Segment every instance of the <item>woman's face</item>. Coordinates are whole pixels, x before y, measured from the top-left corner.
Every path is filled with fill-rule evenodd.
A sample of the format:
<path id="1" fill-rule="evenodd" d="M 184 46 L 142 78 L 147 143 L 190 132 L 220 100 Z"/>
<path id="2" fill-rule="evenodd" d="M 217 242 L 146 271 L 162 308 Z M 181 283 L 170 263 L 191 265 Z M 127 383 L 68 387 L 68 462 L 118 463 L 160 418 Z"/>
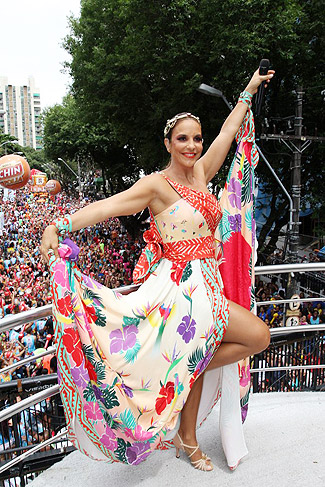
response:
<path id="1" fill-rule="evenodd" d="M 165 145 L 168 151 L 171 155 L 171 163 L 177 164 L 186 167 L 192 167 L 201 155 L 203 148 L 202 141 L 203 143 L 200 123 L 191 118 L 187 118 L 178 122 L 172 130 L 171 140 L 165 138 Z"/>

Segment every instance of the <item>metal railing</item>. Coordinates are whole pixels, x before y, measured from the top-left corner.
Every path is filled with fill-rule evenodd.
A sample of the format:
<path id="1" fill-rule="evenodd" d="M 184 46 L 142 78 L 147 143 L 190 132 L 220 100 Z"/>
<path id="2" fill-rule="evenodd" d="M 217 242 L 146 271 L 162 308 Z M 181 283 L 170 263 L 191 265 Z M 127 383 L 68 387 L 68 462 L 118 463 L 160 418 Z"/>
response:
<path id="1" fill-rule="evenodd" d="M 318 298 L 312 298 L 286 299 L 278 300 L 260 301 L 256 302 L 256 306 L 269 305 L 284 304 L 292 302 L 296 303 L 313 302 L 317 301 L 318 302 L 325 301 L 325 298 L 321 297 L 316 297 Z"/>
<path id="2" fill-rule="evenodd" d="M 7 471 L 11 471 L 15 465 L 24 465 L 29 458 L 35 458 L 35 454 L 42 455 L 46 458 L 49 452 L 43 450 L 59 441 L 64 442 L 68 445 L 70 444 L 66 437 L 66 428 L 52 437 L 40 442 L 34 446 L 28 445 L 24 447 L 20 446 L 21 442 L 19 437 L 18 440 L 18 446 L 15 439 L 15 448 L 10 448 L 0 451 L 1 456 L 5 456 L 22 453 L 0 466 L 0 485 L 3 479 L 3 473 Z M 17 427 L 18 416 L 24 412 L 36 408 L 50 398 L 53 398 L 59 394 L 59 385 L 55 384 L 28 397 L 12 404 L 0 411 L 0 434 L 2 424 L 12 418 L 15 429 L 15 438 L 20 435 Z M 11 329 L 18 326 L 22 326 L 27 323 L 51 316 L 52 312 L 52 305 L 45 306 L 33 309 L 14 315 L 10 315 L 0 320 L 0 333 Z M 0 373 L 6 373 L 55 352 L 56 347 L 50 347 L 47 351 L 37 355 L 32 355 L 21 360 L 2 369 Z M 34 379 L 23 379 L 18 381 L 11 381 L 6 383 L 0 384 L 0 393 L 5 394 L 5 390 L 10 388 L 11 384 L 15 382 L 19 382 L 21 389 Z M 139 285 L 132 285 L 114 289 L 122 294 L 128 294 L 138 289 Z M 72 445 L 58 448 L 56 457 L 60 458 L 74 449 Z M 34 377 L 35 385 L 41 383 L 45 383 L 50 381 L 50 375 Z M 51 455 L 51 462 L 56 461 L 55 455 Z M 55 378 L 57 382 L 57 374 L 52 374 Z M 24 482 L 24 478 L 20 476 L 21 481 Z M 6 402 L 10 401 L 9 395 Z M 58 418 L 62 421 L 62 415 Z"/>
<path id="3" fill-rule="evenodd" d="M 13 315 L 9 315 L 1 319 L 0 320 L 0 332 L 12 329 L 17 326 L 21 326 L 29 322 L 32 322 L 42 318 L 46 318 L 52 314 L 52 305 L 47 305 L 42 307 L 36 308 Z M 258 266 L 255 267 L 255 275 L 276 274 L 295 272 L 303 273 L 309 271 L 325 271 L 325 263 L 309 263 L 287 264 L 276 265 Z M 128 294 L 135 291 L 139 288 L 139 285 L 128 285 L 130 286 L 119 287 L 114 290 L 122 294 Z M 275 302 L 271 303 L 275 305 Z"/>
<path id="4" fill-rule="evenodd" d="M 258 266 L 255 267 L 255 275 L 272 274 L 290 273 L 291 272 L 295 273 L 296 272 L 300 273 L 304 272 L 317 271 L 325 271 L 325 263 L 316 262 L 314 263 L 295 263 L 274 265 Z"/>
<path id="5" fill-rule="evenodd" d="M 39 359 L 48 355 L 56 353 L 56 348 L 55 346 L 51 346 L 44 352 L 40 353 L 36 355 L 32 355 L 26 358 L 19 360 L 12 364 L 0 369 L 0 372 L 3 374 L 16 369 L 31 362 L 35 360 L 35 361 Z"/>
<path id="6" fill-rule="evenodd" d="M 15 327 L 21 326 L 27 323 L 51 316 L 52 312 L 52 305 L 47 305 L 41 307 L 35 308 L 22 312 L 18 314 L 5 316 L 4 318 L 0 319 L 0 333 L 11 329 Z M 125 295 L 130 293 L 134 291 L 139 288 L 139 285 L 131 285 L 129 286 L 120 287 L 114 289 L 115 291 Z"/>
<path id="7" fill-rule="evenodd" d="M 35 453 L 48 446 L 56 442 L 60 439 L 66 439 L 67 431 L 67 429 L 64 429 L 64 430 L 59 433 L 58 433 L 53 437 L 43 441 L 43 442 L 26 451 L 17 457 L 9 461 L 5 464 L 1 466 L 0 467 L 0 474 L 7 470 L 11 468 L 15 465 L 18 464 Z"/>

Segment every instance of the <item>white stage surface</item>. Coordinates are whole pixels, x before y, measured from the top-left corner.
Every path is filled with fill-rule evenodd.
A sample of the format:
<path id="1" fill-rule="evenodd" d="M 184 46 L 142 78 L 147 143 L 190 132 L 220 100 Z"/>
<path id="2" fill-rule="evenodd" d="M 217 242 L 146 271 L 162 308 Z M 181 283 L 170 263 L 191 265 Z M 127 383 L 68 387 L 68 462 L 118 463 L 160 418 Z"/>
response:
<path id="1" fill-rule="evenodd" d="M 180 460 L 175 458 L 175 450 L 153 452 L 148 460 L 136 467 L 92 461 L 79 452 L 74 452 L 29 483 L 27 487 L 132 487 L 136 486 L 147 487 L 197 487 L 321 487 L 325 487 L 325 392 L 251 394 L 248 415 L 244 428 L 249 454 L 241 463 L 235 472 L 231 472 L 227 467 L 221 445 L 218 424 L 219 411 L 217 406 L 198 433 L 198 439 L 204 451 L 208 453 L 214 464 L 214 470 L 210 472 L 201 472 L 194 469 L 183 453 Z"/>

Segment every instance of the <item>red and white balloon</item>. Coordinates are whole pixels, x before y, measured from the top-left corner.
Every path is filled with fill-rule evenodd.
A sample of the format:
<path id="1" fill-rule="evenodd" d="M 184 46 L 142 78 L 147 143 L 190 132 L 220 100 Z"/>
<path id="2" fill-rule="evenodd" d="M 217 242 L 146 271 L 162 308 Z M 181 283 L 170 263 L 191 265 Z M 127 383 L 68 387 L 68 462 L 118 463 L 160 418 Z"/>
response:
<path id="1" fill-rule="evenodd" d="M 30 168 L 28 163 L 26 159 L 20 156 L 15 154 L 7 155 L 0 158 L 0 185 L 8 189 L 14 190 L 19 189 L 23 187 L 28 183 L 30 175 Z"/>
<path id="2" fill-rule="evenodd" d="M 55 195 L 61 192 L 61 184 L 56 180 L 50 180 L 46 183 L 45 187 L 46 191 L 52 195 Z"/>

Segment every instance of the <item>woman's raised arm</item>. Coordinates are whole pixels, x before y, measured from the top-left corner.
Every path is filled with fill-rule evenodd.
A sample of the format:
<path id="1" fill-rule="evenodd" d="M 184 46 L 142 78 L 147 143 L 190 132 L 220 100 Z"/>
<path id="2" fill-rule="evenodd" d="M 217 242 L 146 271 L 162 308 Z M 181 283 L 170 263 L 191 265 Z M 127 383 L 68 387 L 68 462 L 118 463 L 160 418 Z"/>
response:
<path id="1" fill-rule="evenodd" d="M 157 192 L 157 182 L 154 174 L 143 178 L 138 181 L 129 189 L 106 199 L 92 203 L 71 215 L 72 231 L 76 231 L 106 220 L 112 217 L 131 215 L 137 213 L 147 207 L 156 196 Z M 42 238 L 40 250 L 45 261 L 49 262 L 48 251 L 52 249 L 56 257 L 59 257 L 58 250 L 58 232 L 56 227 L 50 224 L 45 229 Z"/>
<path id="2" fill-rule="evenodd" d="M 228 153 L 235 136 L 243 121 L 248 108 L 247 104 L 239 102 L 232 111 L 225 121 L 221 129 L 219 134 L 210 146 L 206 153 L 199 159 L 198 164 L 202 164 L 207 184 L 213 177 L 214 177 L 222 165 Z M 245 90 L 253 96 L 262 82 L 266 82 L 268 83 L 276 71 L 269 70 L 267 75 L 263 76 L 259 75 L 259 70 L 257 70 L 252 77 Z"/>

